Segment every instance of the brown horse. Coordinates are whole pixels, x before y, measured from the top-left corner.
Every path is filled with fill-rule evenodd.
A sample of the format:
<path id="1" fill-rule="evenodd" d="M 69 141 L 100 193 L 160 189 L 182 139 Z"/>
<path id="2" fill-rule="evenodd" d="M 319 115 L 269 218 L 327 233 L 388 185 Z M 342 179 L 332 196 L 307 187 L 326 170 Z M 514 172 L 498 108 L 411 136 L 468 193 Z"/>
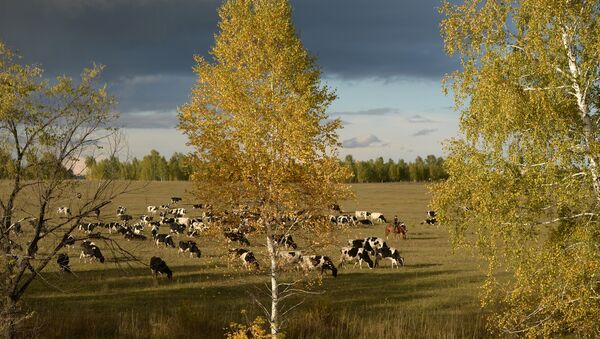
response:
<path id="1" fill-rule="evenodd" d="M 386 239 L 387 239 L 390 233 L 395 233 L 394 234 L 396 238 L 398 234 L 402 234 L 402 239 L 407 239 L 407 230 L 406 225 L 402 222 L 400 222 L 400 223 L 396 225 L 388 224 L 386 225 L 385 232 Z"/>

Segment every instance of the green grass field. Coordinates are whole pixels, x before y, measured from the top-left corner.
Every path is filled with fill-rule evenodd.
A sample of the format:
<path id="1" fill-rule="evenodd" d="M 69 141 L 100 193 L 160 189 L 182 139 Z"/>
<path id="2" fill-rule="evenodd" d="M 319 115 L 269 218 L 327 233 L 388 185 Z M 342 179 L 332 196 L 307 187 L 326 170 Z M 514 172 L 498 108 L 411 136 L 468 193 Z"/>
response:
<path id="1" fill-rule="evenodd" d="M 353 186 L 357 199 L 341 203 L 343 211 L 366 210 L 382 212 L 390 219 L 396 214 L 408 225 L 409 240 L 389 238 L 388 244 L 399 249 L 405 258 L 406 266 L 391 270 L 388 260 L 383 262 L 382 267 L 371 270 L 348 267 L 341 269 L 337 278 L 326 275 L 316 290 L 324 293 L 305 297 L 305 303 L 293 311 L 283 327 L 288 338 L 457 338 L 485 336 L 483 315 L 478 305 L 478 287 L 483 279 L 477 259 L 463 252 L 453 253 L 445 230 L 440 226 L 420 225 L 428 206 L 429 197 L 425 186 L 421 184 L 398 183 L 394 184 L 361 184 Z M 267 279 L 263 267 L 259 274 L 240 269 L 227 268 L 225 245 L 212 245 L 209 239 L 197 238 L 197 242 L 203 253 L 201 259 L 178 255 L 175 249 L 158 248 L 149 240 L 142 242 L 127 242 L 120 239 L 121 244 L 146 263 L 151 256 L 158 255 L 164 258 L 174 272 L 174 279 L 154 278 L 147 267 L 135 262 L 116 264 L 102 242 L 97 242 L 107 258 L 107 263 L 78 263 L 79 247 L 68 251 L 75 276 L 59 272 L 56 263 L 50 266 L 43 279 L 38 279 L 25 296 L 25 306 L 37 313 L 28 324 L 40 337 L 53 338 L 155 337 L 160 338 L 222 338 L 231 321 L 244 323 L 246 318 L 252 319 L 261 312 L 248 293 L 256 293 Z M 146 213 L 146 206 L 166 203 L 172 195 L 184 196 L 183 207 L 194 202 L 186 190 L 191 188 L 190 183 L 180 182 L 155 183 L 119 198 L 106 208 L 107 220 L 114 216 L 114 208 L 119 205 L 127 206 L 129 213 L 138 216 Z M 348 239 L 384 235 L 383 224 L 372 227 L 354 227 L 345 232 L 332 235 L 339 245 L 326 247 L 320 254 L 330 255 L 337 264 L 340 249 Z M 266 264 L 262 238 L 250 236 L 252 248 L 264 268 Z M 300 277 L 301 273 L 289 272 L 283 276 L 289 279 Z"/>

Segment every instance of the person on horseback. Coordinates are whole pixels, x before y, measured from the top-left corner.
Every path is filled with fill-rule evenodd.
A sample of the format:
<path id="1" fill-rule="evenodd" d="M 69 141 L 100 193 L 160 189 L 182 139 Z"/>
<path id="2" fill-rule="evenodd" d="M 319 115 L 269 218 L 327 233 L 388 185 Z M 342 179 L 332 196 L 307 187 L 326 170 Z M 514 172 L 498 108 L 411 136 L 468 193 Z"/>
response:
<path id="1" fill-rule="evenodd" d="M 396 214 L 393 219 L 394 233 L 400 233 L 400 228 L 399 230 L 400 222 Z"/>

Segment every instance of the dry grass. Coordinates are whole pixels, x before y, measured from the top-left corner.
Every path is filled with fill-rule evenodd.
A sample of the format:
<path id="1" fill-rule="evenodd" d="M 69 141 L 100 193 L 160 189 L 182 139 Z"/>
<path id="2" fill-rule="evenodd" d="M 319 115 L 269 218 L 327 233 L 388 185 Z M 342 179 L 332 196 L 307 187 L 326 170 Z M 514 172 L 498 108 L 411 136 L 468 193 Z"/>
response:
<path id="1" fill-rule="evenodd" d="M 336 279 L 326 275 L 319 288 L 325 293 L 307 298 L 305 304 L 298 308 L 284 325 L 289 338 L 457 338 L 485 336 L 483 321 L 477 300 L 477 286 L 483 280 L 476 259 L 464 253 L 452 254 L 447 234 L 443 227 L 420 225 L 427 209 L 428 197 L 425 187 L 420 184 L 399 183 L 395 184 L 359 184 L 353 186 L 358 199 L 341 204 L 344 210 L 368 210 L 381 212 L 391 219 L 396 214 L 409 225 L 409 240 L 390 238 L 389 243 L 401 251 L 406 260 L 406 267 L 391 270 L 387 261 L 376 270 L 343 268 Z M 177 255 L 176 250 L 155 247 L 149 240 L 143 243 L 120 241 L 146 263 L 152 255 L 160 255 L 174 271 L 174 281 L 152 278 L 149 268 L 134 262 L 117 264 L 113 262 L 88 264 L 78 263 L 78 249 L 70 250 L 74 277 L 60 273 L 54 264 L 45 275 L 46 283 L 37 280 L 25 299 L 26 306 L 38 313 L 32 326 L 40 327 L 39 336 L 46 338 L 100 338 L 111 337 L 134 338 L 188 338 L 192 337 L 221 338 L 230 321 L 245 322 L 239 310 L 246 309 L 249 319 L 260 313 L 248 294 L 263 284 L 265 276 L 226 267 L 224 246 L 216 246 L 208 240 L 200 238 L 196 240 L 204 255 L 200 259 Z M 129 213 L 138 216 L 146 213 L 146 206 L 166 203 L 172 195 L 184 196 L 184 204 L 194 202 L 185 190 L 191 188 L 188 182 L 150 183 L 145 189 L 128 194 L 113 202 L 105 214 L 110 218 L 114 216 L 114 208 L 119 205 L 127 206 Z M 384 235 L 383 225 L 370 228 L 354 228 L 343 234 L 336 235 L 339 245 L 326 248 L 322 254 L 330 255 L 337 261 L 339 248 L 350 238 Z M 260 260 L 265 258 L 263 246 L 252 246 Z M 252 245 L 259 244 L 260 239 L 250 237 Z M 290 278 L 297 273 L 287 273 Z"/>

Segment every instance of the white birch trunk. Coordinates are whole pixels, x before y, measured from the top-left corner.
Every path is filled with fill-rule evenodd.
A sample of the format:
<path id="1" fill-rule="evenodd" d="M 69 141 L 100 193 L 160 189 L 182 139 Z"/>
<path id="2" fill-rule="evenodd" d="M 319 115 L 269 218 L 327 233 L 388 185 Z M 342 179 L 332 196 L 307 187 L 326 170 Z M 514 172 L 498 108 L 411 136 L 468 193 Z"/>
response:
<path id="1" fill-rule="evenodd" d="M 585 148 L 587 152 L 590 165 L 589 170 L 591 175 L 593 188 L 597 200 L 600 201 L 600 177 L 598 173 L 598 163 L 595 155 L 590 153 L 590 141 L 594 141 L 593 130 L 593 126 L 589 112 L 589 108 L 587 102 L 587 88 L 585 85 L 583 91 L 579 83 L 580 70 L 575 56 L 573 50 L 572 41 L 566 32 L 570 29 L 565 26 L 562 36 L 563 45 L 567 54 L 567 58 L 569 67 L 569 72 L 571 80 L 571 86 L 573 90 L 573 94 L 577 100 L 577 104 L 581 118 L 584 123 Z"/>
<path id="2" fill-rule="evenodd" d="M 274 242 L 273 242 L 271 225 L 267 223 L 267 245 L 270 262 L 271 291 L 271 309 L 269 323 L 270 321 L 271 334 L 274 339 L 278 338 L 279 330 L 279 304 L 278 306 L 279 298 L 278 284 L 277 257 L 276 248 Z"/>

